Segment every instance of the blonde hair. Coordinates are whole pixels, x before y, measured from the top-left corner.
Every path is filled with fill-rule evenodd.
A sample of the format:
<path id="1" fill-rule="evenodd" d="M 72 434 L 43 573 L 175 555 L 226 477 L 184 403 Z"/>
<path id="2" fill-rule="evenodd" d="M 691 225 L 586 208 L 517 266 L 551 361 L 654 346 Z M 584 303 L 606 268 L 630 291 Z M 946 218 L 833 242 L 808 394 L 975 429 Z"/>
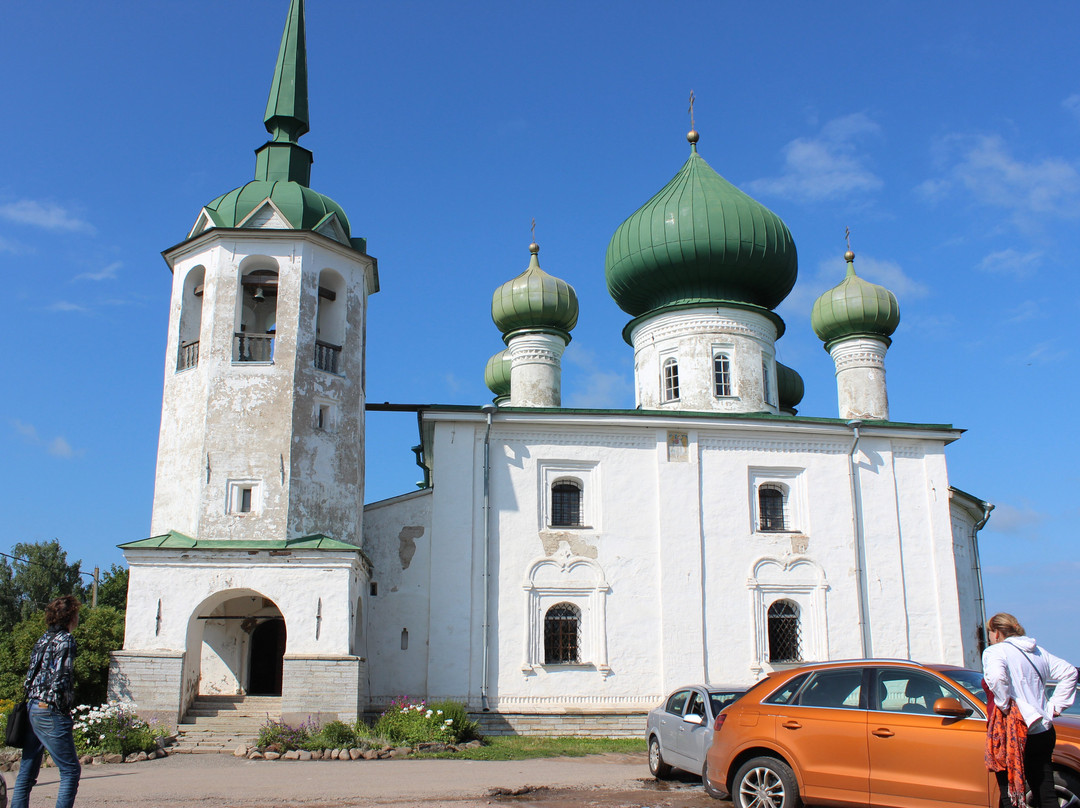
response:
<path id="1" fill-rule="evenodd" d="M 1008 613 L 997 613 L 987 621 L 987 628 L 1000 633 L 1006 638 L 1014 636 L 1025 636 L 1025 630 L 1016 617 Z"/>

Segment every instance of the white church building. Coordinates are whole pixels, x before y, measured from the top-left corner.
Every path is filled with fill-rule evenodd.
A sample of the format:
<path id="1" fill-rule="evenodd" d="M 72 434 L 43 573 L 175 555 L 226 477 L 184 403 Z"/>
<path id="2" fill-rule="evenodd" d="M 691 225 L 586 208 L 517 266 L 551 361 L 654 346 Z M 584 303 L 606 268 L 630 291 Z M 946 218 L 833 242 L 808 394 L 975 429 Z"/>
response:
<path id="1" fill-rule="evenodd" d="M 257 151 L 255 178 L 204 206 L 184 240 L 163 252 L 173 277 L 151 537 L 121 545 L 130 568 L 125 647 L 112 657 L 110 694 L 134 701 L 142 713 L 176 725 L 199 695 L 280 694 L 282 719 L 349 720 L 381 709 L 397 696 L 461 700 L 489 731 L 633 733 L 668 690 L 692 680 L 750 684 L 771 670 L 805 661 L 873 656 L 978 665 L 983 611 L 976 536 L 993 507 L 950 486 L 945 451 L 961 432 L 947 425 L 891 421 L 884 360 L 900 315 L 893 293 L 859 278 L 849 250 L 846 276 L 815 303 L 811 324 L 836 363 L 837 417 L 797 415 L 803 380 L 774 357 L 786 325 L 774 312 L 798 276 L 795 244 L 780 218 L 720 177 L 697 152 L 698 133 L 690 131 L 690 157 L 672 180 L 625 221 L 611 237 L 605 264 L 609 292 L 630 318 L 623 334 L 634 355 L 636 407 L 628 411 L 561 408 L 560 358 L 579 315 L 573 287 L 541 270 L 538 245 L 530 245 L 528 268 L 494 292 L 491 315 L 507 347 L 487 363 L 490 406 L 417 406 L 425 487 L 364 506 L 365 411 L 397 407 L 365 403 L 365 344 L 368 298 L 379 291 L 378 265 L 338 204 L 310 188 L 311 153 L 297 143 L 308 127 L 303 0 L 291 0 L 265 118 L 270 140 Z"/>

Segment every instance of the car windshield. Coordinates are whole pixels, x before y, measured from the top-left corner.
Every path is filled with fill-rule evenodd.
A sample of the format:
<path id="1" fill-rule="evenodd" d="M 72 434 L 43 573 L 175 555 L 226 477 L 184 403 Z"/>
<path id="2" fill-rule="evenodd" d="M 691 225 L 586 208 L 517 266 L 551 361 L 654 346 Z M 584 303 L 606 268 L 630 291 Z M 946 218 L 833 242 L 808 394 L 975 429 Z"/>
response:
<path id="1" fill-rule="evenodd" d="M 742 696 L 744 691 L 710 691 L 709 694 L 710 703 L 713 715 L 717 715 L 720 711 Z"/>
<path id="2" fill-rule="evenodd" d="M 965 669 L 949 669 L 940 671 L 944 675 L 962 686 L 970 693 L 980 700 L 985 700 L 985 693 L 982 686 L 983 674 L 977 671 Z"/>

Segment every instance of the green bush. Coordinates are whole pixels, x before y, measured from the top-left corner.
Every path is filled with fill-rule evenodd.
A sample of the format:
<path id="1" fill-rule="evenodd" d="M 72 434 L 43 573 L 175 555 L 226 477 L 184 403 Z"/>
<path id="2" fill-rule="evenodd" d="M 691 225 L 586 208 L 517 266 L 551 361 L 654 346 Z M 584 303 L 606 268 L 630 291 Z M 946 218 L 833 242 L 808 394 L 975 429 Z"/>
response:
<path id="1" fill-rule="evenodd" d="M 427 742 L 455 743 L 478 736 L 476 723 L 468 721 L 463 705 L 453 703 L 443 703 L 427 705 L 423 702 L 413 703 L 403 698 L 396 701 L 379 716 L 373 728 L 374 733 L 385 738 L 392 744 L 413 746 Z"/>
<path id="2" fill-rule="evenodd" d="M 95 707 L 80 705 L 73 709 L 74 741 L 79 754 L 117 754 L 126 755 L 139 752 L 149 752 L 157 749 L 159 739 L 168 734 L 166 729 L 154 726 L 139 718 L 135 712 L 134 705 L 124 705 L 114 702 Z"/>

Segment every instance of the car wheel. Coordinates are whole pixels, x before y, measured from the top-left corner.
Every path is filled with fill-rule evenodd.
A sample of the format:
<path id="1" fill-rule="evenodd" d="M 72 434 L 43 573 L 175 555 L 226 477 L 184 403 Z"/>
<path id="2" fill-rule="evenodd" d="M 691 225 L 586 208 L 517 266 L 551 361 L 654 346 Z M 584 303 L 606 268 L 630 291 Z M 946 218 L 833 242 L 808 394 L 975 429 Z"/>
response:
<path id="1" fill-rule="evenodd" d="M 706 760 L 703 765 L 702 778 L 702 782 L 705 792 L 711 797 L 715 799 L 726 799 L 728 795 L 726 791 L 715 786 L 709 778 L 708 761 Z"/>
<path id="2" fill-rule="evenodd" d="M 657 779 L 666 779 L 670 777 L 672 771 L 672 767 L 664 762 L 661 752 L 659 742 L 657 738 L 654 736 L 649 740 L 648 755 L 649 768 L 652 775 Z"/>
<path id="3" fill-rule="evenodd" d="M 734 778 L 731 799 L 736 808 L 797 808 L 802 804 L 799 798 L 797 781 L 791 768 L 781 760 L 770 757 L 758 757 L 748 761 L 740 767 Z"/>
<path id="4" fill-rule="evenodd" d="M 1080 808 L 1080 774 L 1066 770 L 1055 770 L 1054 775 L 1055 790 L 1060 808 Z"/>

